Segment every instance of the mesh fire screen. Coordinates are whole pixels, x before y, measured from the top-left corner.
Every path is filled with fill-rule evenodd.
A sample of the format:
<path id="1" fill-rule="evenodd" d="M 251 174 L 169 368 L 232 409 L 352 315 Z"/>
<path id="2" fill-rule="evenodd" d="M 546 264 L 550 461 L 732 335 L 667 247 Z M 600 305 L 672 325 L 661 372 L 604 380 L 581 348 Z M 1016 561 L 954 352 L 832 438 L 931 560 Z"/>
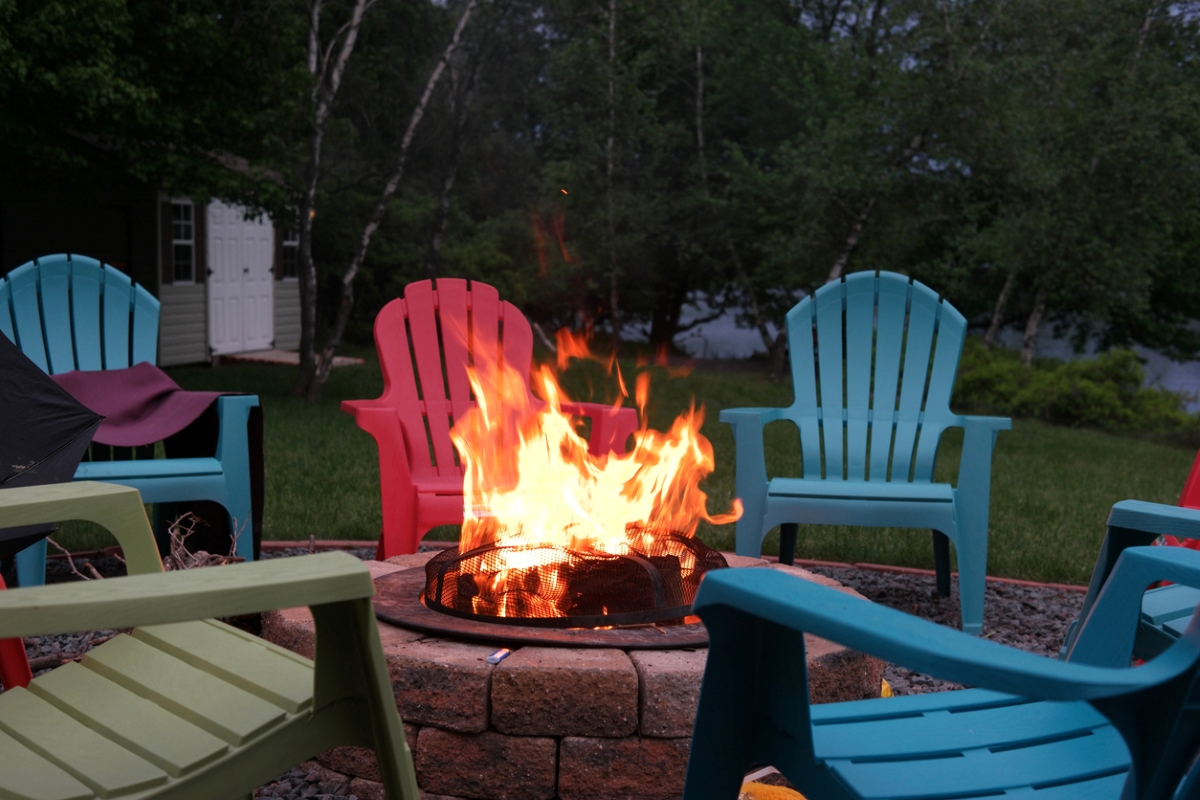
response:
<path id="1" fill-rule="evenodd" d="M 583 552 L 556 546 L 484 546 L 465 553 L 448 550 L 427 562 L 424 601 L 429 608 L 453 615 L 528 626 L 559 627 L 593 627 L 679 620 L 687 615 L 704 572 L 728 566 L 723 556 L 694 537 L 669 534 L 659 536 L 647 550 L 619 556 L 595 552 Z"/>

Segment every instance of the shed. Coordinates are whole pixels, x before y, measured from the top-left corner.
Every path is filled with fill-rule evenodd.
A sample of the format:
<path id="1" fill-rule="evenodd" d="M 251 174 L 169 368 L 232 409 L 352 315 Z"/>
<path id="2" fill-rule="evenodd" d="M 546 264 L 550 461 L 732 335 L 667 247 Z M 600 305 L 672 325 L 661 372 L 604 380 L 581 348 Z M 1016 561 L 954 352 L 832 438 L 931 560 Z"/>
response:
<path id="1" fill-rule="evenodd" d="M 279 348 L 297 349 L 300 336 L 300 308 L 297 275 L 298 238 L 266 216 L 247 218 L 242 207 L 215 199 L 201 203 L 188 196 L 174 196 L 98 163 L 90 166 L 85 179 L 10 164 L 0 171 L 0 275 L 38 256 L 65 252 L 91 256 L 124 271 L 161 301 L 158 365 L 163 366 L 208 362 L 215 356 Z"/>

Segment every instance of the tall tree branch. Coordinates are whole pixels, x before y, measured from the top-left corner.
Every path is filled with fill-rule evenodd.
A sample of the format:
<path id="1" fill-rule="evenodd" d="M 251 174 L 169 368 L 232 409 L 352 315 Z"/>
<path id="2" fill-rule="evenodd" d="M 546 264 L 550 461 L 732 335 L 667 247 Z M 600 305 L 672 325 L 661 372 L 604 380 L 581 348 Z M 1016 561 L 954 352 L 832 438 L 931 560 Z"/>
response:
<path id="1" fill-rule="evenodd" d="M 327 70 L 328 62 L 321 58 L 319 32 L 323 0 L 311 0 L 307 65 L 313 78 L 313 130 L 310 142 L 308 159 L 304 171 L 304 187 L 298 211 L 299 240 L 298 257 L 301 273 L 299 283 L 301 311 L 300 372 L 293 393 L 299 396 L 307 396 L 315 366 L 314 348 L 315 342 L 317 277 L 312 251 L 312 227 L 315 214 L 315 201 L 321 166 L 325 128 L 340 87 L 345 68 L 353 52 L 364 15 L 376 0 L 356 0 L 349 20 L 337 34 L 342 37 L 340 50 L 331 72 Z M 337 40 L 336 35 L 330 42 L 330 49 Z"/>
<path id="2" fill-rule="evenodd" d="M 382 222 L 389 204 L 404 176 L 409 149 L 432 96 L 450 60 L 461 43 L 463 33 L 479 0 L 469 0 L 463 10 L 450 41 L 427 81 L 422 96 L 413 111 L 407 128 L 399 146 L 396 165 L 359 237 L 358 245 L 350 263 L 342 276 L 342 293 L 336 317 L 326 342 L 315 362 L 315 367 L 304 387 L 304 395 L 311 401 L 317 400 L 331 368 L 336 350 L 339 345 L 353 307 L 353 283 L 369 249 L 372 238 Z M 305 379 L 303 362 L 300 381 Z M 301 352 L 302 361 L 306 355 Z"/>

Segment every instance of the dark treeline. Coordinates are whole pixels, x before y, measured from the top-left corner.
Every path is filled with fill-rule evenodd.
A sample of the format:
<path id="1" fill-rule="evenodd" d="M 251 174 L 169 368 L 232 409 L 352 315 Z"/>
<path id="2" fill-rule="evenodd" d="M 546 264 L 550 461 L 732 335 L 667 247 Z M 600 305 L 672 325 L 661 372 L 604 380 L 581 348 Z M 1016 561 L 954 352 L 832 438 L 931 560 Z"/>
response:
<path id="1" fill-rule="evenodd" d="M 1026 332 L 1025 361 L 1035 352 L 1038 323 L 1050 322 L 1107 346 L 1141 343 L 1180 358 L 1197 356 L 1200 337 L 1190 324 L 1200 311 L 1200 4 L 1131 0 L 459 0 L 443 3 L 343 0 L 241 3 L 151 4 L 207 18 L 219 35 L 242 37 L 216 47 L 217 70 L 196 94 L 222 100 L 211 107 L 239 124 L 234 136 L 213 127 L 211 148 L 240 152 L 257 171 L 237 184 L 161 158 L 152 162 L 166 178 L 287 213 L 309 210 L 317 328 L 335 328 L 340 305 L 350 303 L 345 336 L 366 338 L 376 311 L 415 278 L 459 275 L 491 282 L 545 328 L 642 326 L 657 347 L 680 334 L 680 308 L 698 292 L 737 311 L 777 356 L 784 343 L 773 333 L 796 297 L 847 271 L 882 268 L 909 273 L 948 295 L 990 342 L 1004 326 Z M 154 134 L 99 114 L 71 125 L 144 145 Z M 15 34 L 17 0 L 0 0 L 0 54 L 30 46 Z M 321 91 L 352 30 L 356 38 L 321 119 Z M 25 90 L 11 72 L 0 76 L 0 100 L 11 106 Z M 86 6 L 137 10 L 143 3 L 94 0 Z M 363 233 L 378 206 L 379 229 Z M 257 27 L 244 20 L 259 5 Z M 193 94 L 187 108 L 207 108 Z"/>

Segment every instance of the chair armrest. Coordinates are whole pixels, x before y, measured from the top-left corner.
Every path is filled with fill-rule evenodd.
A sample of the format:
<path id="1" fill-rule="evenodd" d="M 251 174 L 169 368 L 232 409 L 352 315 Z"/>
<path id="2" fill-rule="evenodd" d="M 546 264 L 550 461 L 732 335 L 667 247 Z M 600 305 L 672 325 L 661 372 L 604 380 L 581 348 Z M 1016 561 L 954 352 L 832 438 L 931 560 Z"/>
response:
<path id="1" fill-rule="evenodd" d="M 1155 536 L 1168 535 L 1184 538 L 1200 538 L 1200 509 L 1194 509 L 1136 500 L 1125 500 L 1115 504 L 1111 510 L 1108 522 L 1109 526 L 1139 531 Z"/>
<path id="2" fill-rule="evenodd" d="M 293 558 L 237 564 L 210 568 L 0 591 L 0 638 L 52 634 L 84 630 L 118 628 L 256 613 L 281 608 L 322 605 L 373 596 L 373 586 L 368 568 L 350 554 L 336 552 Z"/>
<path id="3" fill-rule="evenodd" d="M 991 642 L 792 576 L 766 569 L 729 569 L 706 574 L 693 609 L 709 626 L 716 645 L 723 629 L 745 629 L 749 617 L 765 620 L 789 631 L 812 634 L 929 675 L 976 687 L 1047 700 L 1087 700 L 1119 695 L 1157 685 L 1190 668 L 1200 647 L 1193 637 L 1185 637 L 1157 659 L 1137 669 L 1101 667 L 1061 662 Z"/>
<path id="4" fill-rule="evenodd" d="M 1110 667 L 1120 667 L 1130 662 L 1141 615 L 1143 596 L 1148 586 L 1162 579 L 1200 589 L 1200 553 L 1182 548 L 1137 546 L 1124 549 L 1119 555 L 1112 571 L 1091 604 L 1084 607 L 1077 632 L 1066 648 L 1065 658 L 1071 663 Z M 1164 510 L 1190 511 L 1163 505 Z M 1127 501 L 1150 507 L 1155 504 Z M 1194 517 L 1200 520 L 1200 512 L 1192 511 Z"/>
<path id="5" fill-rule="evenodd" d="M 562 402 L 559 407 L 561 412 L 569 415 L 586 417 L 592 421 L 591 433 L 589 440 L 589 451 L 592 455 L 619 454 L 626 452 L 625 446 L 626 440 L 640 427 L 636 410 L 632 408 L 616 407 L 604 404 L 587 402 Z"/>
<path id="6" fill-rule="evenodd" d="M 355 415 L 361 410 L 373 408 L 387 408 L 394 409 L 394 405 L 385 403 L 382 398 L 376 399 L 348 400 L 341 401 L 340 410 L 351 415 Z"/>
<path id="7" fill-rule="evenodd" d="M 787 409 L 779 408 L 755 408 L 746 407 L 720 410 L 719 421 L 728 423 L 734 426 L 741 424 L 761 427 L 770 422 L 786 418 L 785 413 Z"/>
<path id="8" fill-rule="evenodd" d="M 258 395 L 222 395 L 216 399 L 218 417 L 220 421 L 217 446 L 215 456 L 219 460 L 223 460 L 226 455 L 249 453 L 248 431 L 247 426 L 251 409 L 260 405 Z"/>
<path id="9" fill-rule="evenodd" d="M 968 501 L 977 500 L 985 503 L 990 496 L 992 454 L 998 433 L 1012 428 L 1011 418 L 974 416 L 959 416 L 957 423 L 964 428 L 964 438 L 956 491 L 973 495 Z"/>
<path id="10" fill-rule="evenodd" d="M 735 470 L 736 494 L 743 502 L 746 514 L 755 519 L 765 507 L 767 477 L 762 430 L 767 423 L 786 418 L 784 408 L 733 408 L 720 411 L 719 420 L 731 426 L 735 441 Z"/>
<path id="11" fill-rule="evenodd" d="M 122 548 L 129 574 L 161 573 L 163 567 L 139 492 L 134 488 L 112 484 L 82 481 L 78 482 L 6 489 L 0 492 L 0 528 L 78 519 L 97 523 L 113 533 Z"/>

